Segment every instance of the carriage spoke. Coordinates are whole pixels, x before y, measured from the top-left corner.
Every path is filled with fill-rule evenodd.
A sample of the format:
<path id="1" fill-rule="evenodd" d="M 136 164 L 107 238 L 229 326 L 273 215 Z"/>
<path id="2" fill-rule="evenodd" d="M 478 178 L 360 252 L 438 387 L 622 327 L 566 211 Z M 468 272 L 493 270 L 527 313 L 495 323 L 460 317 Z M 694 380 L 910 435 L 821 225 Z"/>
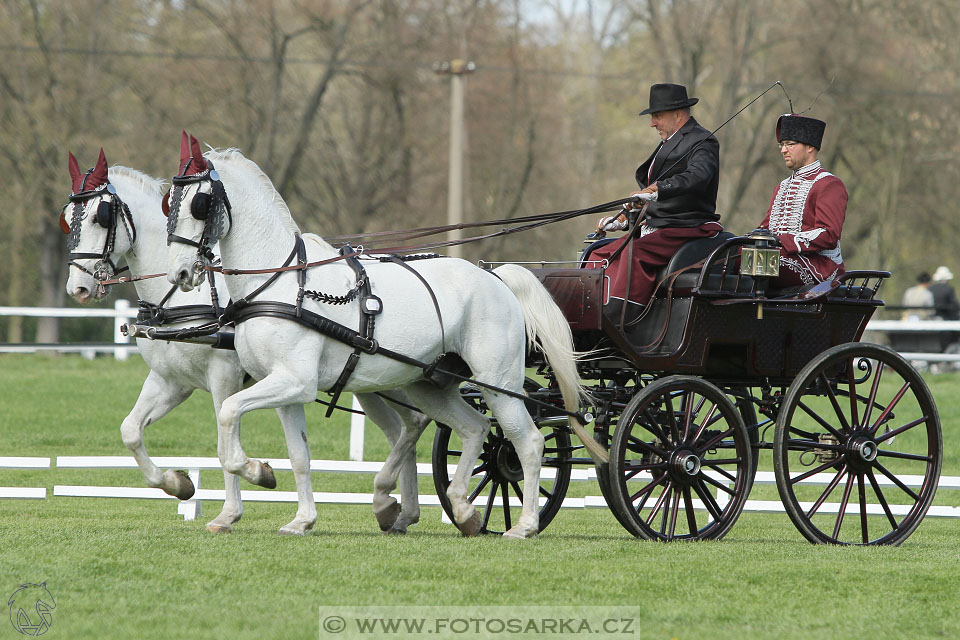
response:
<path id="1" fill-rule="evenodd" d="M 722 475 L 732 482 L 736 483 L 736 477 L 731 473 L 725 469 L 718 467 L 719 461 L 711 460 L 702 460 L 702 465 L 710 467 L 714 471 Z M 739 462 L 739 458 L 738 460 L 735 462 Z M 702 474 L 702 467 L 701 472 Z"/>
<path id="2" fill-rule="evenodd" d="M 689 435 L 691 426 L 695 416 L 701 409 L 705 399 L 701 397 L 695 409 L 692 405 L 694 404 L 694 397 L 692 392 L 688 392 L 684 398 L 682 405 L 684 412 L 684 423 L 682 435 L 678 438 L 678 442 L 685 442 Z"/>
<path id="3" fill-rule="evenodd" d="M 895 518 L 890 509 L 872 470 L 871 468 L 866 474 L 875 493 L 894 531 L 897 530 L 899 526 Z"/>
<path id="4" fill-rule="evenodd" d="M 844 491 L 839 508 L 835 525 L 832 538 L 835 540 L 839 540 L 839 536 L 849 499 L 853 484 L 853 474 L 850 472 Z"/>
<path id="5" fill-rule="evenodd" d="M 837 417 L 844 431 L 850 432 L 850 427 L 843 413 L 838 400 L 824 372 L 821 372 L 817 378 L 818 381 L 822 384 Z"/>
<path id="6" fill-rule="evenodd" d="M 662 449 L 635 437 L 629 437 L 629 443 L 628 450 L 634 453 L 642 453 L 635 447 L 641 447 L 655 454 L 663 459 L 669 459 L 669 453 Z"/>
<path id="7" fill-rule="evenodd" d="M 508 531 L 512 528 L 509 499 L 509 492 L 507 483 L 502 483 L 501 485 L 502 505 L 505 523 L 505 531 Z"/>
<path id="8" fill-rule="evenodd" d="M 647 525 L 650 526 L 666 500 L 669 499 L 669 496 L 672 492 L 672 482 L 668 481 L 664 486 L 663 492 L 661 493 L 653 507 L 646 521 Z M 661 535 L 663 532 L 663 526 L 661 523 Z"/>
<path id="9" fill-rule="evenodd" d="M 932 461 L 932 457 L 918 454 L 913 454 L 901 452 L 878 449 L 877 453 L 878 457 L 881 456 L 908 460 L 928 462 L 928 463 Z"/>
<path id="10" fill-rule="evenodd" d="M 644 500 L 638 507 L 642 507 L 643 503 L 648 499 L 652 492 L 656 487 L 667 479 L 666 474 L 662 474 L 653 479 L 650 483 L 637 492 L 631 495 L 630 499 L 633 504 L 640 496 L 644 496 Z"/>
<path id="11" fill-rule="evenodd" d="M 883 474 L 903 491 L 916 501 L 920 499 L 920 496 L 893 474 L 884 466 L 875 460 L 873 465 Z"/>
<path id="12" fill-rule="evenodd" d="M 681 497 L 679 489 L 675 489 L 672 495 L 672 499 L 670 509 L 669 527 L 667 535 L 667 540 L 673 540 L 675 536 L 677 519 L 679 508 L 679 502 Z"/>
<path id="13" fill-rule="evenodd" d="M 864 427 L 870 423 L 870 416 L 872 412 L 884 367 L 879 362 L 878 364 L 876 372 L 866 404 L 864 417 L 862 425 Z"/>
<path id="14" fill-rule="evenodd" d="M 843 435 L 838 431 L 821 416 L 810 408 L 804 403 L 800 401 L 797 406 L 802 409 L 808 416 L 812 418 L 821 426 L 833 435 L 839 440 L 843 440 Z"/>
<path id="15" fill-rule="evenodd" d="M 485 507 L 481 525 L 482 525 L 482 530 L 487 530 L 495 500 L 499 487 L 499 483 L 494 480 L 491 484 L 491 490 L 487 498 L 487 502 Z"/>
<path id="16" fill-rule="evenodd" d="M 868 525 L 865 490 L 863 478 L 863 474 L 857 474 L 857 482 L 859 498 L 860 514 L 862 537 L 862 542 L 865 544 L 869 542 Z"/>
<path id="17" fill-rule="evenodd" d="M 836 459 L 828 461 L 822 464 L 821 465 L 789 479 L 790 484 L 795 484 L 807 479 L 808 478 L 825 470 L 834 466 L 839 463 L 845 463 L 845 455 L 842 455 Z"/>
<path id="18" fill-rule="evenodd" d="M 517 481 L 510 481 L 511 486 L 522 503 L 523 499 L 523 492 Z"/>
<path id="19" fill-rule="evenodd" d="M 701 453 L 713 448 L 721 442 L 725 438 L 733 433 L 733 428 L 730 428 L 713 437 L 710 441 L 701 445 L 698 449 L 698 452 Z"/>
<path id="20" fill-rule="evenodd" d="M 707 427 L 723 417 L 722 414 L 717 414 L 718 404 L 714 403 L 698 429 L 695 435 L 684 443 L 697 442 L 702 436 Z"/>
<path id="21" fill-rule="evenodd" d="M 699 497 L 704 504 L 714 520 L 720 520 L 722 516 L 722 510 L 711 493 L 709 491 L 702 482 L 694 482 L 693 487 Z"/>
<path id="22" fill-rule="evenodd" d="M 687 521 L 687 523 L 691 536 L 696 536 L 698 530 L 696 520 L 696 516 L 693 505 L 690 487 L 683 487 L 683 496 Z"/>
<path id="23" fill-rule="evenodd" d="M 870 430 L 870 434 L 875 433 L 879 426 L 885 422 L 888 416 L 910 388 L 911 386 L 909 382 L 906 382 L 901 388 L 894 397 L 890 404 L 886 407 Z"/>
<path id="24" fill-rule="evenodd" d="M 549 499 L 553 498 L 554 494 L 554 493 L 549 491 L 544 487 L 541 485 L 539 488 L 539 494 L 545 497 L 549 500 Z"/>
<path id="25" fill-rule="evenodd" d="M 629 481 L 642 471 L 657 469 L 664 469 L 667 467 L 667 463 L 663 462 L 657 463 L 648 463 L 634 464 L 633 462 L 624 466 L 624 469 L 630 472 L 624 475 L 624 480 Z"/>
<path id="26" fill-rule="evenodd" d="M 666 407 L 666 411 L 669 428 L 670 442 L 677 443 L 680 441 L 680 436 L 677 421 L 676 412 L 673 405 L 673 401 L 672 397 L 668 395 L 663 397 L 662 400 Z"/>
<path id="27" fill-rule="evenodd" d="M 894 437 L 918 425 L 927 423 L 929 421 L 930 417 L 926 415 L 922 416 L 922 417 L 908 423 L 894 430 L 882 434 L 874 438 L 877 443 L 885 441 L 890 438 Z M 875 433 L 877 425 L 870 433 Z"/>
<path id="28" fill-rule="evenodd" d="M 805 514 L 808 519 L 812 518 L 816 512 L 833 491 L 847 472 L 845 468 L 841 468 L 837 473 L 812 506 Z"/>
<path id="29" fill-rule="evenodd" d="M 703 479 L 706 482 L 731 495 L 735 495 L 734 490 L 722 483 L 702 473 L 696 477 Z"/>
<path id="30" fill-rule="evenodd" d="M 646 422 L 637 421 L 639 425 L 650 432 L 662 442 L 669 442 L 670 440 L 660 427 L 657 417 L 653 414 L 650 407 L 644 409 L 643 413 L 647 420 Z"/>
<path id="31" fill-rule="evenodd" d="M 850 421 L 851 419 L 851 425 L 854 429 L 859 423 L 859 417 L 856 388 L 856 377 L 854 371 L 854 365 L 852 360 L 847 362 L 847 373 L 848 381 L 851 412 Z"/>
<path id="32" fill-rule="evenodd" d="M 485 475 L 478 484 L 477 486 L 468 498 L 468 502 L 472 503 L 476 498 L 482 491 L 486 485 L 490 482 L 491 478 L 489 475 Z"/>

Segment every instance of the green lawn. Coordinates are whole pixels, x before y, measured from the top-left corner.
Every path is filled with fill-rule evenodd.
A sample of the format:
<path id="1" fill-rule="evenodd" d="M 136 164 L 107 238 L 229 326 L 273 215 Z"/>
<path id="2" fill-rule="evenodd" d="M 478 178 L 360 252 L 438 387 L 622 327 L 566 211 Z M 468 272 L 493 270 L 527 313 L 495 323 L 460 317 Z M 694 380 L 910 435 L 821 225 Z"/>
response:
<path id="1" fill-rule="evenodd" d="M 509 542 L 493 537 L 462 540 L 451 526 L 441 524 L 439 508 L 424 508 L 422 520 L 405 538 L 380 535 L 368 506 L 317 505 L 320 515 L 314 534 L 300 540 L 275 535 L 292 516 L 295 505 L 247 502 L 243 519 L 231 536 L 214 536 L 203 530 L 205 519 L 183 523 L 173 501 L 52 498 L 53 484 L 108 484 L 144 486 L 138 471 L 0 470 L 0 486 L 47 486 L 46 501 L 0 500 L 0 597 L 13 593 L 22 582 L 46 582 L 57 603 L 47 638 L 318 638 L 320 606 L 381 605 L 429 605 L 445 607 L 453 618 L 463 605 L 558 606 L 612 605 L 635 621 L 627 638 L 960 638 L 959 522 L 929 518 L 902 546 L 894 548 L 835 548 L 808 545 L 784 515 L 745 513 L 724 541 L 668 545 L 638 541 L 629 536 L 606 509 L 563 510 L 537 541 Z M 119 436 L 119 424 L 135 400 L 146 371 L 142 361 L 84 360 L 78 357 L 2 356 L 0 362 L 0 455 L 127 455 Z M 200 393 L 147 431 L 147 445 L 152 455 L 216 455 L 213 414 L 208 395 Z M 959 475 L 960 375 L 945 374 L 929 378 L 944 428 L 944 475 Z M 348 416 L 324 420 L 322 407 L 313 406 L 308 413 L 313 458 L 347 459 Z M 248 454 L 259 457 L 286 457 L 276 414 L 261 411 L 244 420 L 243 437 Z M 315 491 L 373 491 L 370 477 L 326 474 L 314 476 Z M 366 458 L 380 460 L 386 455 L 386 442 L 375 428 L 368 428 Z M 431 432 L 419 444 L 419 459 L 429 461 Z M 293 490 L 291 473 L 277 473 L 281 490 Z M 0 639 L 22 637 L 0 619 Z M 204 487 L 222 486 L 216 472 L 205 472 Z M 578 493 L 599 494 L 595 485 L 573 484 Z M 936 503 L 958 505 L 957 497 L 941 492 Z M 429 479 L 421 478 L 421 493 L 434 493 Z M 204 506 L 206 519 L 216 514 L 218 503 Z"/>

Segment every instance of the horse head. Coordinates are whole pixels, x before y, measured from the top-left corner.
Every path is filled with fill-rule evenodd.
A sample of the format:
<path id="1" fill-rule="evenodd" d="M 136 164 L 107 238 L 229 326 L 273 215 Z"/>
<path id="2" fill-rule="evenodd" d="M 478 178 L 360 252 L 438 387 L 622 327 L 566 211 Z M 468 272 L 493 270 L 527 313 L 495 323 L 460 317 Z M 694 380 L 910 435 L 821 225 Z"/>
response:
<path id="1" fill-rule="evenodd" d="M 118 272 L 117 263 L 120 257 L 131 249 L 136 239 L 136 229 L 128 206 L 123 202 L 109 178 L 105 155 L 101 147 L 97 165 L 85 172 L 81 172 L 75 157 L 70 152 L 68 162 L 72 183 L 72 188 L 68 203 L 62 208 L 59 221 L 62 231 L 70 237 L 68 243 L 70 272 L 67 283 L 67 293 L 81 303 L 105 297 L 109 291 L 110 285 L 104 285 Z"/>
<path id="2" fill-rule="evenodd" d="M 211 162 L 204 157 L 197 139 L 183 131 L 181 141 L 180 168 L 178 174 L 172 178 L 173 187 L 164 200 L 164 212 L 167 216 L 167 243 L 170 247 L 170 268 L 168 272 L 168 280 L 185 291 L 192 290 L 202 282 L 205 274 L 205 268 L 214 262 L 215 256 L 212 247 L 229 231 L 232 224 L 231 205 L 218 173 Z"/>

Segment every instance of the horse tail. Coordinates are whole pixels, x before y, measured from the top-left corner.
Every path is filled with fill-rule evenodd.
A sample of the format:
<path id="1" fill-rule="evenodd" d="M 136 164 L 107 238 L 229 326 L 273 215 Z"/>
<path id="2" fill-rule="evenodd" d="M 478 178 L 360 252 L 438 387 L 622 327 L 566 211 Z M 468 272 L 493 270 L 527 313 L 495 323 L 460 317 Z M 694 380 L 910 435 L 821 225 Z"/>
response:
<path id="1" fill-rule="evenodd" d="M 504 264 L 493 271 L 513 293 L 520 303 L 525 324 L 528 345 L 536 348 L 543 352 L 556 378 L 567 411 L 575 412 L 579 410 L 580 400 L 589 397 L 580 380 L 576 365 L 577 355 L 573 345 L 573 338 L 568 322 L 548 291 L 529 270 L 519 265 Z M 572 429 L 596 463 L 608 464 L 609 456 L 605 448 L 591 437 L 579 420 L 571 416 L 569 420 Z"/>

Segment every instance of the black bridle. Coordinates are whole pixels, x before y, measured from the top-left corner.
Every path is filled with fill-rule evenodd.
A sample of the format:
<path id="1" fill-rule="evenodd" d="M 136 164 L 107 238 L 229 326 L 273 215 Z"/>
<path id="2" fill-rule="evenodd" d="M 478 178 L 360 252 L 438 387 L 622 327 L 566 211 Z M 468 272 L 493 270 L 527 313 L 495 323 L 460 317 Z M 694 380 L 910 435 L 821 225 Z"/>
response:
<path id="1" fill-rule="evenodd" d="M 68 246 L 68 264 L 93 277 L 100 289 L 99 296 L 104 293 L 102 283 L 127 270 L 128 267 L 118 268 L 111 257 L 117 235 L 118 221 L 122 221 L 124 230 L 132 247 L 136 240 L 136 230 L 129 208 L 117 194 L 115 187 L 108 182 L 96 189 L 84 190 L 85 183 L 92 173 L 93 169 L 87 171 L 81 183 L 81 190 L 77 193 L 71 193 L 68 204 L 63 207 L 60 217 L 61 228 L 69 235 Z M 100 252 L 81 252 L 73 251 L 79 246 L 82 223 L 85 218 L 86 203 L 97 198 L 101 199 L 93 218 L 94 222 L 106 230 L 103 247 Z M 76 260 L 93 259 L 97 260 L 92 271 Z M 66 209 L 73 206 L 69 225 L 66 220 Z"/>
<path id="2" fill-rule="evenodd" d="M 165 211 L 168 217 L 167 228 L 167 245 L 175 242 L 198 248 L 198 261 L 205 259 L 212 264 L 216 260 L 211 245 L 222 237 L 225 230 L 224 223 L 228 222 L 232 227 L 232 209 L 224 187 L 212 163 L 207 159 L 207 169 L 200 173 L 188 176 L 184 174 L 193 161 L 192 156 L 184 164 L 179 174 L 172 178 L 173 187 L 169 195 L 169 209 Z M 205 221 L 204 230 L 198 242 L 175 234 L 184 193 L 184 187 L 208 181 L 212 187 L 210 193 L 198 191 L 190 201 L 190 212 L 193 218 Z"/>

